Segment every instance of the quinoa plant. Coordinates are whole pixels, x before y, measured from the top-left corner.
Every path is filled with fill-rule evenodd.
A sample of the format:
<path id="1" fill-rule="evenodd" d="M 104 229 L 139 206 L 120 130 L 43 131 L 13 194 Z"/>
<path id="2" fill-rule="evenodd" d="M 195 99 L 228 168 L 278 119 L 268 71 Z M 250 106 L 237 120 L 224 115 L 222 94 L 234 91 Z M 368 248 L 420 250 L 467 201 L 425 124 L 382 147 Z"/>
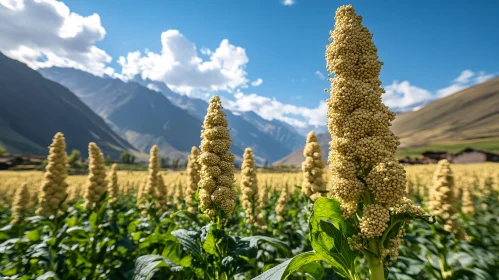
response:
<path id="1" fill-rule="evenodd" d="M 306 144 L 304 150 L 305 161 L 302 164 L 303 180 L 302 187 L 302 192 L 313 201 L 322 196 L 326 196 L 327 193 L 326 184 L 323 178 L 323 175 L 325 164 L 322 158 L 322 154 L 320 145 L 314 131 L 311 131 L 308 135 Z"/>
<path id="2" fill-rule="evenodd" d="M 241 202 L 243 207 L 245 211 L 246 220 L 249 225 L 253 225 L 256 221 L 255 216 L 257 215 L 255 210 L 258 203 L 258 184 L 256 176 L 256 171 L 254 159 L 253 152 L 251 148 L 246 148 L 243 157 L 243 163 L 241 167 Z"/>
<path id="3" fill-rule="evenodd" d="M 331 92 L 328 101 L 328 127 L 332 138 L 328 161 L 331 174 L 331 198 L 319 198 L 315 201 L 312 215 L 309 222 L 309 235 L 314 251 L 300 254 L 277 268 L 281 270 L 283 278 L 307 263 L 322 260 L 332 267 L 337 275 L 349 279 L 360 279 L 356 259 L 363 258 L 367 261 L 371 280 L 385 280 L 385 265 L 398 257 L 398 248 L 404 236 L 404 225 L 412 219 L 425 217 L 425 213 L 422 208 L 413 205 L 412 201 L 405 197 L 406 176 L 404 168 L 397 161 L 394 155 L 400 140 L 388 129 L 396 116 L 382 102 L 381 96 L 384 92 L 379 77 L 382 63 L 378 61 L 377 50 L 372 41 L 372 35 L 367 28 L 362 25 L 362 17 L 357 15 L 351 5 L 338 7 L 335 18 L 336 22 L 330 38 L 333 42 L 326 48 L 327 69 L 335 78 L 330 78 Z"/>

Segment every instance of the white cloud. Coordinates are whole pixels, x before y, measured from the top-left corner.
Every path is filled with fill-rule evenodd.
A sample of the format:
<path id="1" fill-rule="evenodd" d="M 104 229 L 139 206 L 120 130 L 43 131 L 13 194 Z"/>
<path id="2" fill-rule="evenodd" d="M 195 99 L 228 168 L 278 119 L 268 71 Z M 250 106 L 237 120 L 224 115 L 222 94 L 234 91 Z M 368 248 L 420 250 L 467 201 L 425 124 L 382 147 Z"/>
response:
<path id="1" fill-rule="evenodd" d="M 323 73 L 317 70 L 315 73 L 320 79 L 325 79 L 325 77 Z"/>
<path id="2" fill-rule="evenodd" d="M 475 73 L 473 71 L 469 70 L 465 70 L 453 81 L 456 83 L 467 83 L 471 80 L 469 79 L 475 75 Z"/>
<path id="3" fill-rule="evenodd" d="M 295 2 L 294 0 L 283 0 L 282 4 L 286 6 L 290 6 L 296 3 Z"/>
<path id="4" fill-rule="evenodd" d="M 259 78 L 256 80 L 251 82 L 251 85 L 254 87 L 256 87 L 262 84 L 263 82 L 264 81 L 260 78 Z"/>
<path id="5" fill-rule="evenodd" d="M 107 33 L 101 24 L 99 15 L 95 13 L 86 17 L 72 12 L 64 3 L 53 0 L 40 0 L 36 1 L 28 0 L 0 0 L 0 50 L 8 56 L 25 63 L 34 69 L 55 66 L 77 68 L 98 75 L 102 75 L 106 73 L 113 73 L 113 69 L 105 65 L 111 61 L 111 57 L 103 50 L 96 47 L 95 43 L 103 39 Z"/>
<path id="6" fill-rule="evenodd" d="M 483 71 L 481 71 L 475 78 L 475 83 L 478 84 L 485 82 L 495 77 L 495 75 L 493 74 L 487 74 Z"/>
<path id="7" fill-rule="evenodd" d="M 457 84 L 452 84 L 447 87 L 437 90 L 437 95 L 440 99 L 441 98 L 445 97 L 462 90 L 470 86 L 470 85 L 461 84 L 455 83 Z"/>
<path id="8" fill-rule="evenodd" d="M 420 109 L 425 104 L 433 100 L 445 97 L 474 85 L 482 83 L 494 77 L 494 74 L 486 74 L 485 72 L 481 71 L 477 74 L 470 70 L 465 70 L 448 86 L 437 90 L 433 93 L 427 90 L 410 84 L 409 80 L 401 82 L 395 81 L 392 84 L 385 87 L 386 92 L 383 96 L 383 102 L 393 110 Z"/>
<path id="9" fill-rule="evenodd" d="M 477 74 L 470 70 L 464 70 L 453 82 L 450 86 L 441 89 L 437 91 L 437 97 L 440 98 L 444 97 L 465 89 L 471 86 L 485 82 L 491 79 L 496 75 L 492 74 L 487 74 L 483 71 L 481 71 Z"/>
<path id="10" fill-rule="evenodd" d="M 324 126 L 326 123 L 326 118 L 327 106 L 324 100 L 320 102 L 317 108 L 312 108 L 302 107 L 294 105 L 281 103 L 274 98 L 267 97 L 258 95 L 254 93 L 248 94 L 239 91 L 234 94 L 235 100 L 223 99 L 224 105 L 229 110 L 245 112 L 246 111 L 253 111 L 265 119 L 270 120 L 276 119 L 298 127 L 305 127 L 309 125 L 316 126 Z"/>
<path id="11" fill-rule="evenodd" d="M 148 89 L 158 92 L 162 92 L 161 91 L 158 86 L 152 83 L 149 83 L 147 86 Z"/>
<path id="12" fill-rule="evenodd" d="M 409 81 L 405 81 L 399 82 L 394 80 L 392 84 L 385 87 L 386 92 L 383 96 L 383 100 L 385 105 L 389 106 L 392 110 L 402 109 L 428 100 L 432 98 L 432 94 L 427 90 L 411 85 Z"/>
<path id="13" fill-rule="evenodd" d="M 202 53 L 200 54 L 207 55 L 212 55 L 213 52 L 209 49 L 207 48 L 201 48 L 200 52 Z"/>
<path id="14" fill-rule="evenodd" d="M 214 52 L 203 50 L 205 54 L 211 53 L 209 60 L 205 61 L 198 56 L 195 44 L 188 40 L 177 30 L 167 30 L 161 34 L 162 49 L 160 54 L 148 51 L 143 56 L 140 51 L 129 52 L 127 57 L 120 57 L 118 62 L 122 67 L 121 73 L 115 76 L 126 80 L 131 79 L 136 75 L 141 75 L 142 79 L 163 82 L 176 92 L 187 94 L 198 93 L 205 91 L 224 91 L 233 90 L 240 87 L 247 87 L 248 81 L 245 69 L 246 65 L 249 61 L 244 48 L 232 45 L 227 39 L 222 40 L 218 48 Z"/>

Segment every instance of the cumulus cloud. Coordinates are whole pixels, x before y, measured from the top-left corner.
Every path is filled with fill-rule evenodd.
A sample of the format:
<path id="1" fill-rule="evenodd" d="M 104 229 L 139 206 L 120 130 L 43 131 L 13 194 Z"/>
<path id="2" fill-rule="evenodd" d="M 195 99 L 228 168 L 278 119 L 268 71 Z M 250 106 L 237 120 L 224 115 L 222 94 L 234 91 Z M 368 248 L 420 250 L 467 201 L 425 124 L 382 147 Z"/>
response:
<path id="1" fill-rule="evenodd" d="M 476 74 L 472 71 L 467 69 L 468 70 L 464 70 L 454 81 L 454 82 L 462 84 L 463 83 L 468 83 L 471 77 L 472 77 Z"/>
<path id="2" fill-rule="evenodd" d="M 315 108 L 310 108 L 287 104 L 280 102 L 274 98 L 265 97 L 254 93 L 248 94 L 239 91 L 234 94 L 235 100 L 231 100 L 227 99 L 223 100 L 225 107 L 231 111 L 240 112 L 253 111 L 265 119 L 270 120 L 276 119 L 298 127 L 305 127 L 309 125 L 316 126 L 324 126 L 326 122 L 326 118 L 327 106 L 325 101 L 320 101 L 319 105 Z"/>
<path id="3" fill-rule="evenodd" d="M 251 82 L 251 85 L 254 87 L 256 87 L 262 84 L 263 82 L 264 81 L 260 78 L 259 78 L 256 80 Z"/>
<path id="4" fill-rule="evenodd" d="M 175 91 L 189 95 L 194 92 L 217 91 L 224 91 L 233 90 L 239 87 L 247 87 L 248 81 L 245 69 L 246 65 L 249 61 L 244 48 L 232 45 L 227 39 L 222 40 L 218 48 L 212 52 L 206 49 L 201 52 L 210 55 L 209 60 L 204 60 L 199 57 L 195 44 L 190 41 L 177 30 L 167 30 L 161 34 L 162 51 L 158 53 L 147 51 L 143 54 L 139 51 L 131 52 L 125 57 L 120 57 L 118 61 L 122 68 L 121 73 L 115 76 L 125 80 L 132 79 L 135 75 L 140 75 L 142 79 L 163 82 Z"/>
<path id="5" fill-rule="evenodd" d="M 452 84 L 447 87 L 437 90 L 437 97 L 440 98 L 444 97 L 465 89 L 471 86 L 485 82 L 493 78 L 495 74 L 487 74 L 483 71 L 481 71 L 477 74 L 470 70 L 464 70 L 457 78 L 453 80 Z"/>
<path id="6" fill-rule="evenodd" d="M 399 82 L 394 80 L 393 83 L 385 87 L 386 92 L 383 96 L 383 102 L 393 110 L 401 110 L 404 108 L 416 105 L 434 98 L 430 91 L 411 85 L 409 81 L 405 81 Z"/>
<path id="7" fill-rule="evenodd" d="M 395 81 L 391 84 L 384 87 L 386 92 L 383 96 L 383 102 L 393 110 L 403 110 L 401 111 L 412 109 L 412 110 L 419 109 L 424 105 L 436 99 L 439 99 L 465 89 L 471 86 L 482 83 L 494 77 L 494 74 L 487 74 L 483 71 L 478 72 L 478 74 L 470 70 L 464 70 L 457 78 L 453 80 L 449 86 L 439 89 L 434 92 L 413 85 L 408 81 L 403 81 L 401 82 Z"/>
<path id="8" fill-rule="evenodd" d="M 321 79 L 325 79 L 325 77 L 323 73 L 319 71 L 316 71 L 315 74 Z"/>
<path id="9" fill-rule="evenodd" d="M 95 13 L 89 16 L 82 16 L 72 12 L 64 3 L 53 0 L 0 0 L 0 50 L 10 57 L 25 63 L 34 69 L 55 66 L 77 68 L 98 75 L 111 74 L 115 71 L 105 65 L 111 61 L 111 57 L 103 50 L 96 47 L 95 43 L 103 39 L 106 33 L 105 29 L 102 27 L 99 15 Z"/>
<path id="10" fill-rule="evenodd" d="M 282 4 L 286 6 L 290 6 L 296 3 L 295 2 L 294 0 L 283 0 L 282 3 Z"/>

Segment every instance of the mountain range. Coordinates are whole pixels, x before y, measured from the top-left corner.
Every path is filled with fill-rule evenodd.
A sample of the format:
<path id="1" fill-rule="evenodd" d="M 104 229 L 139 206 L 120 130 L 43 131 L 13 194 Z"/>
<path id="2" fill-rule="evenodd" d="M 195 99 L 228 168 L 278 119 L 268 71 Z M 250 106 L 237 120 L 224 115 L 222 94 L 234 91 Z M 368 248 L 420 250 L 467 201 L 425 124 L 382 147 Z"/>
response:
<path id="1" fill-rule="evenodd" d="M 160 154 L 173 158 L 185 158 L 191 147 L 199 145 L 201 128 L 208 106 L 206 101 L 175 93 L 162 83 L 147 81 L 137 78 L 132 81 L 126 82 L 108 77 L 98 77 L 82 71 L 71 68 L 61 68 L 53 67 L 38 70 L 42 75 L 67 87 L 77 95 L 82 101 L 103 118 L 118 133 L 131 144 L 141 151 L 146 153 L 154 143 L 159 146 Z M 240 160 L 245 148 L 249 147 L 253 148 L 259 164 L 276 161 L 305 143 L 305 138 L 286 124 L 279 121 L 268 121 L 253 113 L 234 113 L 229 110 L 225 110 L 233 143 L 231 150 L 236 156 Z"/>
<path id="2" fill-rule="evenodd" d="M 21 62 L 11 59 L 0 53 L 0 144 L 6 147 L 11 154 L 33 154 L 44 155 L 48 153 L 48 148 L 56 132 L 61 132 L 65 135 L 68 151 L 75 149 L 80 150 L 83 156 L 87 156 L 89 142 L 95 142 L 101 149 L 104 154 L 117 158 L 125 149 L 138 154 L 138 151 L 109 128 L 101 117 L 96 114 L 66 87 L 47 79 Z"/>

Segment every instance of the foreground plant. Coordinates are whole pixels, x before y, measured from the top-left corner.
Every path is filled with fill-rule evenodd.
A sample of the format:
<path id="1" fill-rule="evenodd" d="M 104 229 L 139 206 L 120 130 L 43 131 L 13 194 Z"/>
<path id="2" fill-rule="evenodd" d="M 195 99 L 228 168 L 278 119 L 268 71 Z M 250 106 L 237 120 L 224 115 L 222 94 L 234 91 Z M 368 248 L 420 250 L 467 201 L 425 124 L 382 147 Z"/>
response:
<path id="1" fill-rule="evenodd" d="M 385 264 L 398 257 L 398 248 L 404 236 L 404 225 L 413 218 L 422 218 L 425 214 L 422 208 L 414 206 L 411 200 L 405 197 L 406 175 L 404 169 L 395 158 L 395 152 L 399 143 L 398 138 L 388 129 L 396 116 L 382 102 L 381 96 L 384 92 L 379 77 L 382 63 L 378 61 L 377 50 L 372 41 L 372 35 L 367 28 L 362 25 L 362 17 L 357 15 L 353 7 L 349 5 L 338 8 L 335 18 L 335 29 L 331 33 L 332 43 L 326 47 L 327 69 L 335 75 L 331 80 L 331 93 L 328 102 L 328 126 L 332 139 L 330 143 L 329 165 L 332 181 L 332 199 L 318 198 L 314 204 L 314 210 L 309 222 L 309 236 L 315 251 L 299 255 L 285 265 L 283 277 L 301 264 L 318 260 L 323 260 L 333 267 L 336 274 L 348 279 L 359 279 L 355 259 L 362 256 L 368 261 L 371 280 L 385 280 Z"/>
<path id="2" fill-rule="evenodd" d="M 234 173 L 234 155 L 229 150 L 231 143 L 227 120 L 219 97 L 215 95 L 210 101 L 201 134 L 201 154 L 198 159 L 201 166 L 199 185 L 200 210 L 204 215 L 197 216 L 187 211 L 179 211 L 175 215 L 190 213 L 189 218 L 199 226 L 191 230 L 185 229 L 177 229 L 171 233 L 184 250 L 178 254 L 173 255 L 178 261 L 176 262 L 164 256 L 175 250 L 177 243 L 166 244 L 162 255 L 146 255 L 138 258 L 136 264 L 135 279 L 149 279 L 153 276 L 168 278 L 172 276 L 176 279 L 212 279 L 221 280 L 232 279 L 237 274 L 243 274 L 253 271 L 259 272 L 258 257 L 260 248 L 259 243 L 263 241 L 274 246 L 282 256 L 287 257 L 291 254 L 285 243 L 266 236 L 258 236 L 242 237 L 229 235 L 226 231 L 227 225 L 230 221 L 234 210 L 236 197 Z M 246 167 L 250 166 L 249 155 L 245 156 Z M 202 226 L 203 218 L 209 221 L 208 225 Z M 162 271 L 158 271 L 158 267 L 167 267 Z M 256 179 L 244 182 L 256 183 Z M 177 191 L 181 188 L 179 183 Z M 251 187 L 256 189 L 256 185 Z"/>

